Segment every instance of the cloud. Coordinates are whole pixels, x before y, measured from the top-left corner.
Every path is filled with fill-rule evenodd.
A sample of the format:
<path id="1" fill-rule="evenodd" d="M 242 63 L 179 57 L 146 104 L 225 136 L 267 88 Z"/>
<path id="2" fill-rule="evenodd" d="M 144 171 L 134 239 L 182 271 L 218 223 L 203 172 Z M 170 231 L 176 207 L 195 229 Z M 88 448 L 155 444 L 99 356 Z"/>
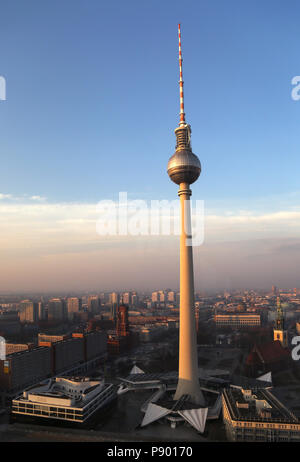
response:
<path id="1" fill-rule="evenodd" d="M 11 196 L 13 195 L 9 194 L 0 193 L 0 200 L 7 199 L 9 199 L 13 197 Z"/>
<path id="2" fill-rule="evenodd" d="M 30 196 L 26 194 L 24 194 L 20 196 L 18 196 L 11 194 L 0 193 L 0 200 L 7 200 L 10 202 L 14 201 L 19 202 L 25 203 L 28 201 L 35 201 L 42 202 L 46 201 L 47 198 L 39 195 L 34 195 Z"/>
<path id="3" fill-rule="evenodd" d="M 238 211 L 227 216 L 225 213 L 221 215 L 205 215 L 205 237 L 208 241 L 221 240 L 228 241 L 235 240 L 254 239 L 280 237 L 289 237 L 298 236 L 300 232 L 300 211 L 280 211 L 272 213 L 265 213 L 261 214 L 251 211 Z"/>
<path id="4" fill-rule="evenodd" d="M 42 201 L 40 202 L 46 201 L 46 197 L 44 197 L 37 195 L 33 195 L 35 196 L 31 196 L 30 199 L 34 201 Z"/>
<path id="5" fill-rule="evenodd" d="M 68 202 L 50 203 L 45 200 L 32 200 L 29 196 L 23 201 L 4 201 L 0 203 L 0 249 L 1 261 L 0 278 L 3 289 L 27 287 L 34 289 L 38 288 L 89 287 L 121 287 L 175 287 L 178 283 L 179 261 L 179 236 L 164 236 L 102 235 L 97 234 L 96 225 L 101 213 L 96 203 L 74 203 Z M 283 284 L 297 286 L 300 243 L 300 210 L 282 210 L 260 213 L 250 210 L 222 210 L 217 213 L 208 209 L 205 213 L 205 237 L 203 246 L 194 247 L 195 277 L 196 286 L 201 289 L 216 287 L 258 287 Z M 145 207 L 140 213 L 145 219 L 150 216 Z M 166 210 L 161 209 L 162 216 L 167 216 Z"/>
<path id="6" fill-rule="evenodd" d="M 0 249 L 8 255 L 10 248 L 22 252 L 23 247 L 28 254 L 28 248 L 35 249 L 41 252 L 57 247 L 62 252 L 68 247 L 81 248 L 86 245 L 107 245 L 111 242 L 123 242 L 128 245 L 130 241 L 134 243 L 138 235 L 118 235 L 118 225 L 115 228 L 117 235 L 98 235 L 96 227 L 98 220 L 105 218 L 101 211 L 96 203 L 49 203 L 44 200 L 20 203 L 16 202 L 0 203 Z M 248 210 L 234 211 L 212 214 L 207 210 L 204 216 L 204 242 L 225 242 L 245 240 L 281 238 L 287 237 L 291 238 L 300 235 L 300 211 L 282 211 L 261 214 Z M 146 227 L 137 225 L 135 229 L 145 231 L 145 239 L 154 240 L 150 225 Z M 140 221 L 150 220 L 149 209 L 143 207 L 139 212 Z M 159 212 L 161 217 L 168 218 L 168 213 L 162 208 Z M 106 217 L 109 225 L 114 221 L 113 214 Z M 130 224 L 130 220 L 133 216 L 129 214 L 128 221 L 129 230 L 134 228 Z M 173 221 L 179 221 L 179 217 L 176 211 Z M 193 222 L 197 222 L 194 215 Z M 167 236 L 160 236 L 161 240 Z"/>

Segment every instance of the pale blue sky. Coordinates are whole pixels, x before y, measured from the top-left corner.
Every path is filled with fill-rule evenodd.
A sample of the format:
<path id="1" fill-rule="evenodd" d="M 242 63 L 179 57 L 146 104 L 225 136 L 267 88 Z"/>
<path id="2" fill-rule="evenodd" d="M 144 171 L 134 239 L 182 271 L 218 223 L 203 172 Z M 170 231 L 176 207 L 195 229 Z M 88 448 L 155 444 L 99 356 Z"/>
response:
<path id="1" fill-rule="evenodd" d="M 207 213 L 218 217 L 207 220 L 214 225 L 207 239 L 235 241 L 228 226 L 224 233 L 222 216 L 242 215 L 243 229 L 236 239 L 295 238 L 299 235 L 300 219 L 292 213 L 300 211 L 299 161 L 300 131 L 300 102 L 291 98 L 291 79 L 300 73 L 299 47 L 300 39 L 300 3 L 296 0 L 185 0 L 122 0 L 105 2 L 100 0 L 2 0 L 0 8 L 0 75 L 6 78 L 8 100 L 0 102 L 0 146 L 1 176 L 0 197 L 2 220 L 6 234 L 1 240 L 7 259 L 23 252 L 28 256 L 34 239 L 42 256 L 49 250 L 49 242 L 62 258 L 68 230 L 58 232 L 56 225 L 63 215 L 61 204 L 75 203 L 71 218 L 84 221 L 82 203 L 90 206 L 103 199 L 117 199 L 119 191 L 126 191 L 130 199 L 177 199 L 177 188 L 166 175 L 167 160 L 174 151 L 175 140 L 174 131 L 179 119 L 178 60 L 177 23 L 181 22 L 186 117 L 192 128 L 192 145 L 202 164 L 202 176 L 193 186 L 193 199 L 204 199 Z M 44 208 L 25 212 L 22 203 L 42 203 Z M 32 213 L 35 218 L 27 223 L 29 235 L 22 234 L 24 214 L 28 217 Z M 73 249 L 83 248 L 78 229 Z M 11 269 L 12 279 L 17 267 L 22 278 L 22 267 L 15 262 Z M 16 236 L 7 246 L 5 236 Z M 250 228 L 245 216 L 254 216 Z M 40 261 L 36 271 L 38 276 L 44 264 Z M 55 213 L 50 205 L 58 204 Z M 42 224 L 33 220 L 41 216 Z M 231 224 L 234 233 L 237 225 Z"/>
<path id="2" fill-rule="evenodd" d="M 51 201 L 97 201 L 126 190 L 134 197 L 171 197 L 177 192 L 165 173 L 167 160 L 174 150 L 174 129 L 178 122 L 178 95 L 177 22 L 182 23 L 186 115 L 193 128 L 192 140 L 194 151 L 200 158 L 203 168 L 202 176 L 194 188 L 196 195 L 207 200 L 240 197 L 246 206 L 252 204 L 256 197 L 299 191 L 300 102 L 291 100 L 291 78 L 300 73 L 299 58 L 299 21 L 300 5 L 298 1 L 258 0 L 199 1 L 155 0 L 101 1 L 97 0 L 29 1 L 3 0 L 1 4 L 0 29 L 0 72 L 7 80 L 7 102 L 0 102 L 0 117 L 1 193 L 43 195 Z"/>

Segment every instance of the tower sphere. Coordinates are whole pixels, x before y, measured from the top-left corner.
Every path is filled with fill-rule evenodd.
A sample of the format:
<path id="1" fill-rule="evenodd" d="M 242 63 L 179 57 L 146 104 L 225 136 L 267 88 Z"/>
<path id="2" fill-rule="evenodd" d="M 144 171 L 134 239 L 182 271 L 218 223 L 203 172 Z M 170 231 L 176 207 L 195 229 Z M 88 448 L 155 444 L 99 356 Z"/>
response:
<path id="1" fill-rule="evenodd" d="M 187 149 L 182 149 L 175 152 L 170 158 L 168 162 L 167 172 L 171 180 L 178 185 L 181 183 L 185 183 L 192 184 L 197 180 L 200 175 L 201 171 L 201 165 L 199 160 L 197 156 L 193 154 L 191 150 Z"/>

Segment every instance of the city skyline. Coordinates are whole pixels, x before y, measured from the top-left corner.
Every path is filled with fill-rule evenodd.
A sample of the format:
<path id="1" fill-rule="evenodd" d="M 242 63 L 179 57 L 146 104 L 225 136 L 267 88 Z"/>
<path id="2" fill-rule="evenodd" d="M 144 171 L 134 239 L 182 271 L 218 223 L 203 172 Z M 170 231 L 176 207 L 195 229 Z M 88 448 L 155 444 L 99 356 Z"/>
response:
<path id="1" fill-rule="evenodd" d="M 0 122 L 2 129 L 2 178 L 0 194 L 0 248 L 2 259 L 0 290 L 72 290 L 79 286 L 82 290 L 98 286 L 110 290 L 135 286 L 139 290 L 176 285 L 178 277 L 177 239 L 173 236 L 99 236 L 96 231 L 97 203 L 103 199 L 116 200 L 120 191 L 127 191 L 129 200 L 172 200 L 174 190 L 161 166 L 174 146 L 173 128 L 178 118 L 176 25 L 179 18 L 185 33 L 185 80 L 188 84 L 185 96 L 186 109 L 193 124 L 193 149 L 199 154 L 203 168 L 202 182 L 193 189 L 193 200 L 205 200 L 205 237 L 203 245 L 194 248 L 195 290 L 249 287 L 296 286 L 300 247 L 300 193 L 297 174 L 298 160 L 300 103 L 292 99 L 292 78 L 299 74 L 297 58 L 297 1 L 289 10 L 278 2 L 241 5 L 237 1 L 194 4 L 182 13 L 179 1 L 141 5 L 134 1 L 124 7 L 120 1 L 107 6 L 98 2 L 64 2 L 58 10 L 49 4 L 42 7 L 32 0 L 25 6 L 19 1 L 17 13 L 7 2 L 3 7 L 3 17 L 9 26 L 0 29 L 1 73 L 7 82 L 7 100 L 0 102 Z M 155 184 L 144 180 L 145 164 L 149 178 L 155 178 Z"/>

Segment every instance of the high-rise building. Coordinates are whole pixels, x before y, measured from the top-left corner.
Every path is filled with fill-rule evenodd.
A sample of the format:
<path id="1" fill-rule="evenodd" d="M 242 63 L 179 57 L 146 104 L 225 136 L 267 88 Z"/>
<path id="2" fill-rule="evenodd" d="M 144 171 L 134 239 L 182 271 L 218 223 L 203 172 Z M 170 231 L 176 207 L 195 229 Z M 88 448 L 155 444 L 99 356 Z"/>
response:
<path id="1" fill-rule="evenodd" d="M 73 333 L 72 336 L 74 338 L 83 338 L 84 342 L 84 360 L 89 361 L 94 358 L 98 357 L 105 356 L 107 351 L 107 333 L 103 331 L 90 331 L 92 332 L 80 333 Z"/>
<path id="2" fill-rule="evenodd" d="M 159 301 L 162 305 L 163 304 L 166 302 L 166 295 L 165 291 L 161 290 L 159 292 Z"/>
<path id="3" fill-rule="evenodd" d="M 111 316 L 112 319 L 115 319 L 117 314 L 117 309 L 120 299 L 120 297 L 118 293 L 114 292 L 109 294 L 109 300 Z"/>
<path id="4" fill-rule="evenodd" d="M 65 301 L 59 298 L 53 298 L 49 300 L 48 307 L 48 320 L 57 320 L 55 321 L 61 320 L 65 320 L 67 316 L 66 304 Z"/>
<path id="5" fill-rule="evenodd" d="M 131 292 L 126 292 L 122 294 L 122 303 L 127 305 L 130 306 L 131 306 L 132 302 L 131 297 Z"/>
<path id="6" fill-rule="evenodd" d="M 100 306 L 102 301 L 104 304 L 108 302 L 109 300 L 109 294 L 106 292 L 101 292 L 99 295 L 100 302 Z"/>
<path id="7" fill-rule="evenodd" d="M 96 314 L 100 312 L 101 304 L 99 296 L 94 295 L 88 297 L 88 311 L 92 313 Z"/>
<path id="8" fill-rule="evenodd" d="M 0 310 L 0 335 L 2 336 L 19 334 L 21 330 L 21 324 L 19 316 L 19 313 L 16 311 L 8 311 Z"/>
<path id="9" fill-rule="evenodd" d="M 174 303 L 176 302 L 176 295 L 174 291 L 169 291 L 167 297 L 168 297 L 168 301 Z"/>
<path id="10" fill-rule="evenodd" d="M 156 292 L 152 292 L 151 298 L 152 302 L 153 303 L 157 303 L 159 300 L 159 294 L 156 290 Z"/>
<path id="11" fill-rule="evenodd" d="M 82 303 L 81 298 L 77 297 L 71 297 L 67 299 L 67 308 L 68 318 L 69 320 L 73 320 L 79 312 L 81 309 Z"/>
<path id="12" fill-rule="evenodd" d="M 46 318 L 46 313 L 45 306 L 43 301 L 39 301 L 41 302 L 38 302 L 38 319 L 41 320 L 45 320 Z"/>
<path id="13" fill-rule="evenodd" d="M 49 348 L 41 347 L 35 347 L 37 348 L 28 349 L 8 354 L 5 360 L 0 360 L 0 390 L 13 391 L 18 391 L 47 377 L 51 376 L 51 352 Z"/>
<path id="14" fill-rule="evenodd" d="M 117 335 L 120 337 L 125 337 L 129 335 L 129 328 L 128 309 L 128 305 L 123 304 L 118 307 L 117 318 Z"/>
<path id="15" fill-rule="evenodd" d="M 132 307 L 134 307 L 134 308 L 138 306 L 139 300 L 137 292 L 133 291 L 135 292 L 132 292 L 131 301 Z"/>
<path id="16" fill-rule="evenodd" d="M 109 294 L 109 303 L 112 304 L 119 303 L 119 298 L 120 298 L 118 293 L 114 292 Z"/>
<path id="17" fill-rule="evenodd" d="M 38 304 L 30 300 L 24 300 L 20 302 L 19 307 L 20 312 L 19 310 L 20 321 L 23 323 L 36 323 L 38 320 Z"/>
<path id="18" fill-rule="evenodd" d="M 158 290 L 160 291 L 152 292 L 151 300 L 152 298 L 152 302 L 154 305 L 154 303 L 159 305 L 162 304 L 162 305 L 166 303 L 167 299 L 168 296 L 166 291 L 162 290 Z"/>
<path id="19" fill-rule="evenodd" d="M 191 126 L 185 122 L 183 90 L 182 60 L 180 24 L 178 27 L 179 42 L 180 96 L 180 117 L 179 126 L 175 129 L 176 141 L 176 149 L 174 155 L 169 159 L 167 171 L 171 180 L 179 186 L 179 190 L 178 194 L 180 198 L 181 216 L 180 255 L 180 328 L 179 351 L 179 374 L 178 383 L 174 399 L 178 400 L 184 395 L 188 395 L 193 402 L 198 405 L 204 405 L 205 401 L 199 384 L 196 333 L 194 290 L 193 257 L 192 249 L 191 234 L 190 197 L 192 193 L 189 186 L 197 180 L 201 172 L 201 165 L 197 156 L 192 153 L 191 144 Z"/>
<path id="20" fill-rule="evenodd" d="M 108 341 L 107 345 L 108 349 L 108 353 L 111 355 L 117 355 L 129 348 L 131 344 L 132 340 L 132 334 L 129 329 L 129 322 L 128 313 L 129 307 L 122 302 L 118 307 L 117 314 L 116 333 L 108 335 Z"/>

